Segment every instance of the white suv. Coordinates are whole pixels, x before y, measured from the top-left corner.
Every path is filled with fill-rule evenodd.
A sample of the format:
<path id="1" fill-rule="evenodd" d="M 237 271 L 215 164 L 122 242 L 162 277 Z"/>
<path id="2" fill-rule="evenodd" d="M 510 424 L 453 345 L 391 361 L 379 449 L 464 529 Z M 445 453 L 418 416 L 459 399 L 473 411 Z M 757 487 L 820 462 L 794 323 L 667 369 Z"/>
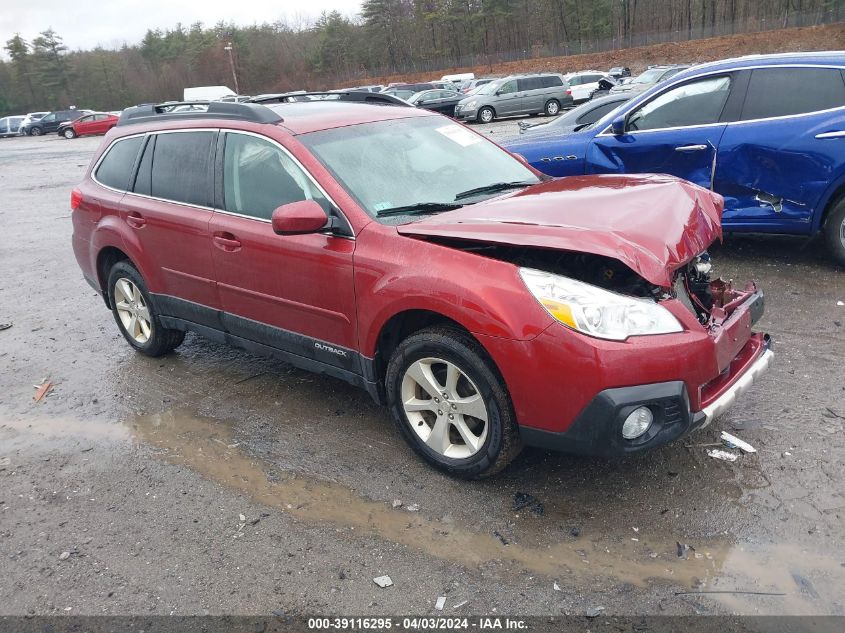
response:
<path id="1" fill-rule="evenodd" d="M 566 75 L 565 77 L 570 87 L 570 91 L 574 104 L 588 100 L 590 96 L 598 87 L 598 82 L 602 79 L 608 79 L 614 84 L 616 83 L 614 79 L 606 73 L 599 71 L 583 71 Z"/>

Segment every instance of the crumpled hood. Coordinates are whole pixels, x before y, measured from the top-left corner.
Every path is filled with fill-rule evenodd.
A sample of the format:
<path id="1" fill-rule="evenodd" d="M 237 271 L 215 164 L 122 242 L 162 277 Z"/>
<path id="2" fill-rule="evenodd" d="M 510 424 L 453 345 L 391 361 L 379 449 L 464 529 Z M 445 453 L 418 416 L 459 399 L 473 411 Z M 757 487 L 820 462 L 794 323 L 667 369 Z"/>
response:
<path id="1" fill-rule="evenodd" d="M 397 227 L 399 234 L 416 237 L 437 237 L 507 245 L 544 248 L 588 253 L 614 258 L 625 264 L 649 282 L 667 288 L 671 286 L 674 271 L 691 260 L 722 235 L 720 222 L 723 205 L 722 197 L 687 181 L 664 175 L 596 175 L 571 177 L 548 181 L 522 190 L 517 193 L 496 198 Z"/>

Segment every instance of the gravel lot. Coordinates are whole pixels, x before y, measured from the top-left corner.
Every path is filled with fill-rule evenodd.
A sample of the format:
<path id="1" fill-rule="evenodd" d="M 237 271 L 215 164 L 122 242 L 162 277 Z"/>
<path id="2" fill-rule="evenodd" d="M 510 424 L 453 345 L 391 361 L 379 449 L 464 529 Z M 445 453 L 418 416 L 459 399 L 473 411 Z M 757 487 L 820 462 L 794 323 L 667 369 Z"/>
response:
<path id="1" fill-rule="evenodd" d="M 190 336 L 174 354 L 157 360 L 137 355 L 125 344 L 103 302 L 82 279 L 70 247 L 69 189 L 79 181 L 100 138 L 68 140 L 53 137 L 0 139 L 0 223 L 5 241 L 0 253 L 0 323 L 12 323 L 0 336 L 0 614 L 267 614 L 276 609 L 292 614 L 432 614 L 437 596 L 447 597 L 445 614 L 580 614 L 601 605 L 607 614 L 845 614 L 845 432 L 845 305 L 844 270 L 826 260 L 820 242 L 775 237 L 731 236 L 712 252 L 717 272 L 728 279 L 758 279 L 767 292 L 767 312 L 758 327 L 773 334 L 776 356 L 773 368 L 727 416 L 705 431 L 641 457 L 610 461 L 528 450 L 500 476 L 481 482 L 456 481 L 433 471 L 416 458 L 393 431 L 386 412 L 350 386 Z M 759 449 L 730 464 L 707 457 L 705 444 L 717 442 L 720 430 L 730 430 Z M 532 494 L 543 508 L 513 510 L 516 493 Z M 496 138 L 516 129 L 510 121 L 477 128 Z M 34 387 L 47 377 L 55 386 L 40 402 L 33 402 Z M 681 591 L 756 591 L 780 595 L 675 593 Z M 677 542 L 695 547 L 687 560 L 679 559 Z M 379 589 L 372 578 L 388 574 L 393 586 Z"/>

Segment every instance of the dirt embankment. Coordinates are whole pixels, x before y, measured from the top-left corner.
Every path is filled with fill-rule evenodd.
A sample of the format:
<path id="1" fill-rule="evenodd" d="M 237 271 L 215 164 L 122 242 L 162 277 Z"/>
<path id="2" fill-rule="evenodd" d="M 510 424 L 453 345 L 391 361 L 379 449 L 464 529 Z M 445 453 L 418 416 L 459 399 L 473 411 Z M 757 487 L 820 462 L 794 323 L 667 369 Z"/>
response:
<path id="1" fill-rule="evenodd" d="M 744 55 L 803 51 L 845 49 L 845 22 L 837 24 L 785 29 L 758 33 L 748 33 L 682 42 L 668 43 L 589 54 L 540 58 L 461 68 L 446 68 L 439 72 L 389 75 L 357 81 L 351 84 L 427 81 L 445 74 L 464 72 L 474 72 L 477 76 L 498 75 L 505 76 L 510 74 L 542 71 L 549 72 L 571 72 L 587 69 L 605 70 L 614 66 L 627 66 L 635 73 L 639 73 L 649 65 L 672 63 L 700 63 Z"/>

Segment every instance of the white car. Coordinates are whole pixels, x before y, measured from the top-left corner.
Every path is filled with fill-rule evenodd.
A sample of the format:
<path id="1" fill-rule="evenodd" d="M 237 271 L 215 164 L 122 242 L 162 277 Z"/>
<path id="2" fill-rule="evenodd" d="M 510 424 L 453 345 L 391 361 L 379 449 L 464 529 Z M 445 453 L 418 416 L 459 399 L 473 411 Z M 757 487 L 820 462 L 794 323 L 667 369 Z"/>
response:
<path id="1" fill-rule="evenodd" d="M 570 93 L 575 104 L 588 100 L 590 96 L 598 87 L 598 82 L 602 79 L 608 79 L 615 84 L 616 82 L 609 74 L 599 71 L 590 70 L 569 74 L 565 76 L 570 86 Z"/>

